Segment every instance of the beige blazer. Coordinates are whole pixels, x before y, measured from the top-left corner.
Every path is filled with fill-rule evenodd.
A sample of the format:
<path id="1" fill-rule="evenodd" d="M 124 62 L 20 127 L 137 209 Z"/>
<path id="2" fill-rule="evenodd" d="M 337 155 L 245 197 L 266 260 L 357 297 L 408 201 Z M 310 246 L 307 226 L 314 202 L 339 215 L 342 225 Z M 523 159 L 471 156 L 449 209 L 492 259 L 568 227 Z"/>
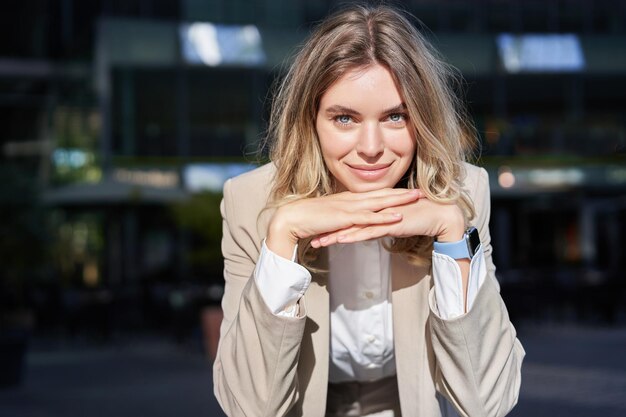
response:
<path id="1" fill-rule="evenodd" d="M 270 312 L 259 293 L 252 276 L 272 212 L 264 209 L 272 183 L 274 165 L 266 165 L 226 182 L 222 204 L 225 291 L 222 302 L 224 316 L 217 356 L 214 365 L 214 393 L 228 416 L 291 416 L 320 417 L 325 414 L 329 364 L 329 296 L 325 274 L 314 274 L 309 288 L 300 303 L 300 316 L 296 318 L 278 317 Z M 440 392 L 464 417 L 504 416 L 517 402 L 521 379 L 520 374 L 524 352 L 500 295 L 492 258 L 488 225 L 490 210 L 489 188 L 486 170 L 466 164 L 464 186 L 474 203 L 477 214 L 472 222 L 479 230 L 489 274 L 468 313 L 453 320 L 442 320 L 436 313 L 432 280 L 429 268 L 411 266 L 402 255 L 392 254 L 392 295 L 395 356 L 401 408 L 404 417 L 442 417 Z M 326 260 L 323 252 L 318 266 L 324 267 Z"/>

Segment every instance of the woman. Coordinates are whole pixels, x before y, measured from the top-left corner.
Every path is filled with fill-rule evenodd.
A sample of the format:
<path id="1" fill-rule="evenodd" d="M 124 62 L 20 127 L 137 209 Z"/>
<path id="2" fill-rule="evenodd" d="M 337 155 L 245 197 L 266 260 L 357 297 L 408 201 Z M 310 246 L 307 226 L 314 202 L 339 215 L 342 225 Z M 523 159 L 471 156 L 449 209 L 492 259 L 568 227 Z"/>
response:
<path id="1" fill-rule="evenodd" d="M 272 163 L 225 183 L 222 207 L 226 288 L 222 304 L 224 316 L 214 374 L 215 396 L 229 416 L 450 416 L 505 416 L 517 401 L 523 350 L 501 299 L 492 261 L 489 231 L 489 196 L 487 172 L 463 162 L 475 139 L 450 89 L 448 71 L 404 14 L 385 6 L 351 6 L 322 21 L 298 54 L 275 95 L 269 129 Z"/>

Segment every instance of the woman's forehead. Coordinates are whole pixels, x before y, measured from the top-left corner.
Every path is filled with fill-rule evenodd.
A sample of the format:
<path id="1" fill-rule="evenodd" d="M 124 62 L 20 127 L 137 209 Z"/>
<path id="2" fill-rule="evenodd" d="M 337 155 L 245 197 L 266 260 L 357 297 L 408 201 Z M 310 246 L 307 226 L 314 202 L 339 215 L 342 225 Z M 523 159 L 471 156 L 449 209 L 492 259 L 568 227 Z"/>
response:
<path id="1" fill-rule="evenodd" d="M 356 68 L 346 72 L 334 83 L 325 92 L 322 97 L 321 103 L 323 107 L 330 106 L 339 105 L 347 107 L 360 107 L 373 104 L 382 109 L 392 108 L 400 105 L 403 101 L 390 72 L 387 68 L 379 64 Z"/>

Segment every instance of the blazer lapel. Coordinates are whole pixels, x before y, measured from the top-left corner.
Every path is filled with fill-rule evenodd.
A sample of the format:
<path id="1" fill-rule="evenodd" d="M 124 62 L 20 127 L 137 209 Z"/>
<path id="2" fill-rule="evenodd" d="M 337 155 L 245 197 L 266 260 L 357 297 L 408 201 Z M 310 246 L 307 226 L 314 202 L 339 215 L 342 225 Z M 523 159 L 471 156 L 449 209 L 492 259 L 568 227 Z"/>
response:
<path id="1" fill-rule="evenodd" d="M 391 255 L 392 273 L 392 299 L 394 340 L 396 367 L 401 406 L 403 415 L 430 416 L 434 410 L 429 410 L 435 395 L 432 380 L 434 373 L 434 361 L 428 359 L 433 356 L 427 324 L 429 314 L 428 299 L 428 293 L 431 285 L 428 267 L 419 267 L 411 265 L 403 255 L 394 253 Z"/>
<path id="2" fill-rule="evenodd" d="M 327 285 L 327 273 L 313 273 L 311 283 L 304 296 L 304 300 L 307 316 L 304 335 L 301 348 L 298 375 L 303 405 L 302 416 L 315 416 L 324 415 L 326 404 L 329 362 L 329 333 L 330 329 L 329 314 L 329 295 Z M 328 251 L 324 248 L 313 265 L 317 269 L 328 271 Z"/>

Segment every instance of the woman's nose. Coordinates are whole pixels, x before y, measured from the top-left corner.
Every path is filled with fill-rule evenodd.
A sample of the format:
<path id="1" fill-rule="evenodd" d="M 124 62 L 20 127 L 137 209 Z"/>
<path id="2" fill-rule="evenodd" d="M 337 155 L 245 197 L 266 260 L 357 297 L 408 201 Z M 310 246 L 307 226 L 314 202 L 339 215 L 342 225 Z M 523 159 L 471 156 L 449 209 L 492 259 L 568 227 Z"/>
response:
<path id="1" fill-rule="evenodd" d="M 358 153 L 368 157 L 375 157 L 381 154 L 384 148 L 382 133 L 377 123 L 367 123 L 369 124 L 364 124 L 359 134 L 359 138 L 357 143 L 356 150 Z"/>

